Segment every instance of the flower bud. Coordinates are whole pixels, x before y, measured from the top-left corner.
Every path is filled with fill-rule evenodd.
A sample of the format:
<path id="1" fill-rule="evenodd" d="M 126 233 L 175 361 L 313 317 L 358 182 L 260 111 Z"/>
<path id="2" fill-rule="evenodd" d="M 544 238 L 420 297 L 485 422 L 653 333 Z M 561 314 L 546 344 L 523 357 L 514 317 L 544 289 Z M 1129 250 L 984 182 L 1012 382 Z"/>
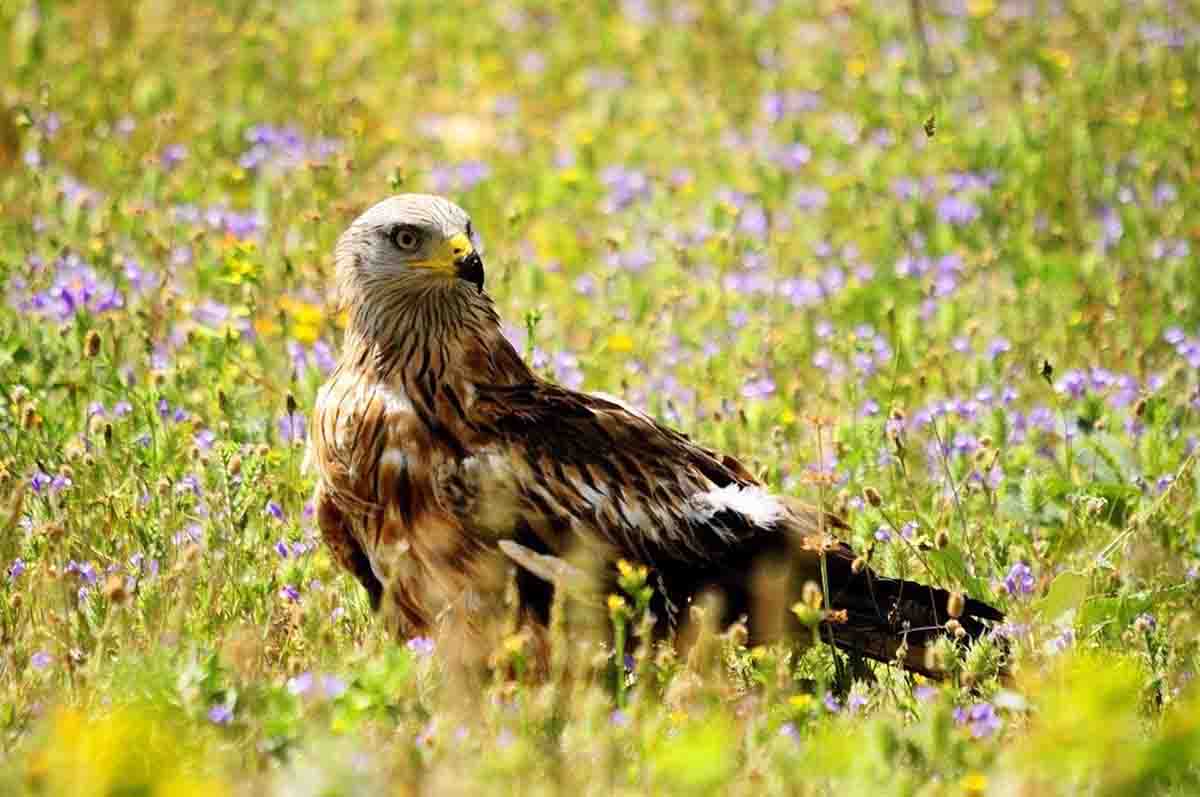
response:
<path id="1" fill-rule="evenodd" d="M 864 500 L 871 506 L 877 508 L 882 505 L 882 498 L 879 492 L 874 487 L 868 486 L 863 491 Z"/>
<path id="2" fill-rule="evenodd" d="M 102 340 L 98 331 L 94 329 L 87 332 L 84 343 L 84 354 L 89 359 L 94 358 L 100 354 L 102 345 Z"/>

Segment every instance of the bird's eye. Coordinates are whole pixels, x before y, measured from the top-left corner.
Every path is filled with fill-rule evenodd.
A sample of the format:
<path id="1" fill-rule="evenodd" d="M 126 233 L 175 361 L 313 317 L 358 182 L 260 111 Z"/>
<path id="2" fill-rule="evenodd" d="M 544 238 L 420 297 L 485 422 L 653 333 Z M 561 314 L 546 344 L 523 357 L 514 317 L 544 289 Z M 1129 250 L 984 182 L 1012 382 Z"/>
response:
<path id="1" fill-rule="evenodd" d="M 421 241 L 420 234 L 418 231 L 406 226 L 397 226 L 391 232 L 389 236 L 391 241 L 396 247 L 402 251 L 409 252 L 416 250 L 419 246 Z"/>

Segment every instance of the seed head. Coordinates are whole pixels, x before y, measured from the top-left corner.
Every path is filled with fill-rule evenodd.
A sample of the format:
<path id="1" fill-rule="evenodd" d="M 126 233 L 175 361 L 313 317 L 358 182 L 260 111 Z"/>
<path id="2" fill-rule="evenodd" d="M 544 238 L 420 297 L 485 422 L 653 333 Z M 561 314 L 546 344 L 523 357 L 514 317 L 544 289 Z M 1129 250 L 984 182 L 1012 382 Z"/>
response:
<path id="1" fill-rule="evenodd" d="M 118 574 L 114 573 L 106 580 L 103 590 L 103 593 L 108 600 L 116 605 L 122 605 L 127 602 L 129 595 L 125 587 L 125 581 L 123 577 Z"/>
<path id="2" fill-rule="evenodd" d="M 960 591 L 954 591 L 949 594 L 947 605 L 947 612 L 951 618 L 957 618 L 961 616 L 965 608 L 965 597 Z"/>

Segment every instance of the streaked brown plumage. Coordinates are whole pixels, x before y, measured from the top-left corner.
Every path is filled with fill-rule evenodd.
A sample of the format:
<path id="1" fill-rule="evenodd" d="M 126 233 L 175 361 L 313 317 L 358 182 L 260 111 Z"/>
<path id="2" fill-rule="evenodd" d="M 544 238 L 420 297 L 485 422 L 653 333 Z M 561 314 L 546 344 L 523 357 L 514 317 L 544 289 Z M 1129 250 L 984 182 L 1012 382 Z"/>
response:
<path id="1" fill-rule="evenodd" d="M 335 252 L 340 296 L 351 316 L 339 365 L 317 398 L 310 455 L 318 476 L 316 495 L 320 528 L 336 559 L 363 583 L 374 606 L 399 636 L 425 633 L 441 621 L 473 627 L 504 585 L 490 575 L 503 547 L 538 557 L 562 557 L 578 545 L 605 560 L 621 557 L 649 565 L 657 594 L 653 607 L 663 629 L 670 629 L 692 596 L 712 588 L 725 596 L 726 619 L 753 613 L 754 576 L 768 565 L 787 567 L 786 586 L 794 595 L 806 580 L 820 581 L 820 557 L 824 556 L 832 606 L 846 612 L 845 622 L 826 628 L 840 646 L 880 660 L 892 660 L 902 641 L 907 641 L 906 667 L 924 669 L 922 647 L 945 627 L 947 592 L 913 583 L 881 578 L 867 568 L 854 572 L 852 551 L 831 536 L 844 525 L 834 517 L 764 489 L 735 459 L 715 453 L 612 398 L 573 392 L 534 375 L 503 335 L 494 305 L 483 289 L 483 272 L 466 213 L 443 198 L 403 194 L 380 203 L 359 217 L 340 238 Z M 535 566 L 518 567 L 519 594 L 530 619 L 545 622 L 552 589 Z M 1001 614 L 985 604 L 968 599 L 960 622 L 970 636 L 977 636 Z"/>

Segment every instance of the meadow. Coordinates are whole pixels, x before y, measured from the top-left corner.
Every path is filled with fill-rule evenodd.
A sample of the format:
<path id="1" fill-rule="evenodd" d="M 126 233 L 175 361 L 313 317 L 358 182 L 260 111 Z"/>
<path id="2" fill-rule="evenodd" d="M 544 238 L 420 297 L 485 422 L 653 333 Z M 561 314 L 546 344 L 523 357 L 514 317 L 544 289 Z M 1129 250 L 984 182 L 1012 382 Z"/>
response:
<path id="1" fill-rule="evenodd" d="M 1189 0 L 683 0 L 442 2 L 11 0 L 0 5 L 0 794 L 53 795 L 699 794 L 880 795 L 1186 795 L 1200 792 L 1200 507 L 1196 469 L 1200 404 L 1200 6 Z M 775 488 L 843 514 L 851 542 L 879 571 L 935 583 L 1001 606 L 1008 620 L 977 645 L 937 649 L 938 680 L 879 665 L 851 673 L 823 646 L 748 647 L 740 630 L 705 627 L 688 655 L 645 638 L 636 566 L 603 616 L 554 631 L 551 673 L 528 675 L 529 638 L 509 618 L 488 687 L 473 695 L 457 689 L 433 639 L 390 640 L 372 619 L 365 594 L 322 548 L 303 462 L 313 396 L 335 360 L 344 322 L 328 305 L 334 240 L 360 211 L 389 193 L 441 192 L 469 210 L 484 241 L 489 284 L 512 339 L 536 369 L 570 387 L 612 393 L 744 463 Z"/>

